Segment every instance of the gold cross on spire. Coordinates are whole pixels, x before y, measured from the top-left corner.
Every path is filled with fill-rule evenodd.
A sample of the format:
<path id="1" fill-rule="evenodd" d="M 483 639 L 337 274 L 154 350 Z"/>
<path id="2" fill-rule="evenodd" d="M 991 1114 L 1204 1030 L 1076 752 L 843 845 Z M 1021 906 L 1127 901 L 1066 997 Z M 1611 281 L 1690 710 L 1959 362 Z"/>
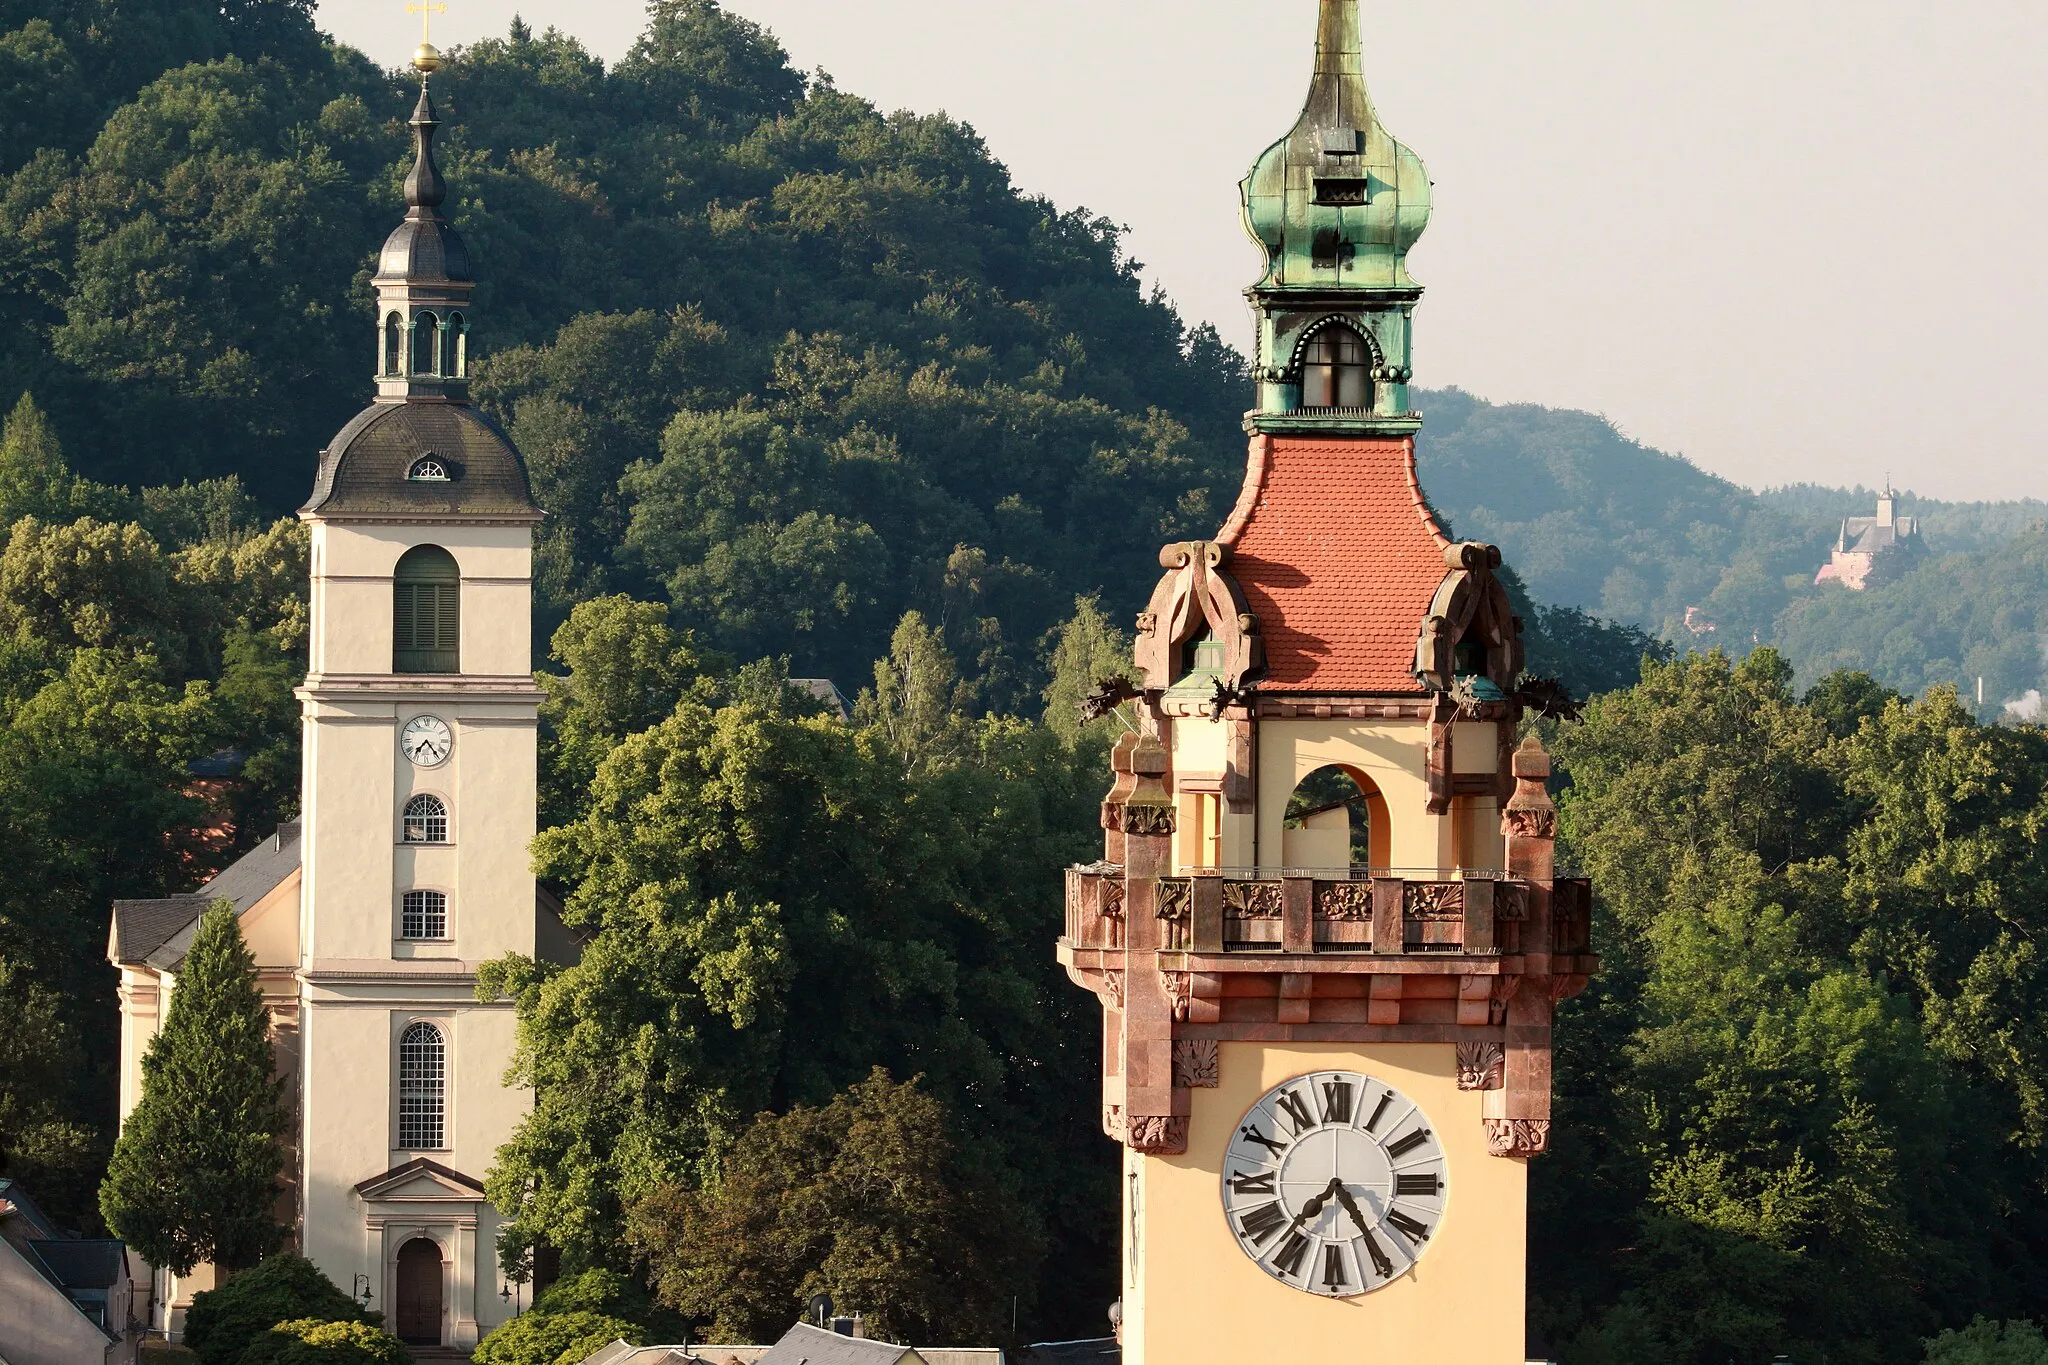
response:
<path id="1" fill-rule="evenodd" d="M 420 14 L 422 18 L 422 36 L 423 44 L 431 45 L 430 26 L 432 14 L 446 14 L 447 8 L 445 0 L 441 3 L 427 3 L 422 0 L 422 3 L 406 4 L 406 12 Z"/>
<path id="2" fill-rule="evenodd" d="M 420 13 L 422 20 L 422 43 L 415 53 L 412 65 L 424 75 L 429 75 L 441 65 L 441 55 L 432 45 L 430 39 L 431 17 L 435 14 L 446 14 L 447 8 L 446 0 L 420 0 L 406 5 L 407 13 Z"/>

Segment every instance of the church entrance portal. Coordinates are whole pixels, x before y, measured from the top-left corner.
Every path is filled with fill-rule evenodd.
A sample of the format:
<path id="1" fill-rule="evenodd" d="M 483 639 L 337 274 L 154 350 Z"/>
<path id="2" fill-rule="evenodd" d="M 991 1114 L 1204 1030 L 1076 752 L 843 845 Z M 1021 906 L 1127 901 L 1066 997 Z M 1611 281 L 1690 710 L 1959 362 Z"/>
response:
<path id="1" fill-rule="evenodd" d="M 396 1336 L 407 1345 L 439 1345 L 442 1341 L 443 1264 L 441 1250 L 435 1242 L 424 1238 L 414 1238 L 401 1247 L 397 1257 L 394 1303 Z"/>

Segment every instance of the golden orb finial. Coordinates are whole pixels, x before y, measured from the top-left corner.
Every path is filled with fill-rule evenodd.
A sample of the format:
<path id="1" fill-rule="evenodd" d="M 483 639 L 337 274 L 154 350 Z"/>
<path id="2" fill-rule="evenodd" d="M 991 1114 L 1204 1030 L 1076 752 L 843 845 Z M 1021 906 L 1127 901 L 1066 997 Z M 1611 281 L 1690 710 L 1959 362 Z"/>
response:
<path id="1" fill-rule="evenodd" d="M 431 43 L 430 20 L 435 13 L 445 14 L 447 7 L 446 0 L 420 0 L 406 6 L 407 12 L 420 14 L 422 19 L 422 42 L 413 55 L 412 66 L 424 76 L 430 75 L 444 64 L 442 54 Z"/>

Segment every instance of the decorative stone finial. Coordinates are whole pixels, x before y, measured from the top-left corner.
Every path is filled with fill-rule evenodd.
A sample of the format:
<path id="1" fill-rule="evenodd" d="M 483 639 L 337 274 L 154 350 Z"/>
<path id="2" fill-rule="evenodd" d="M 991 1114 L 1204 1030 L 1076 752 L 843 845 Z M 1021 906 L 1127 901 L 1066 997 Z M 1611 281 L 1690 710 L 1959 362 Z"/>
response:
<path id="1" fill-rule="evenodd" d="M 1518 779 L 1534 779 L 1540 781 L 1549 777 L 1552 772 L 1551 759 L 1537 735 L 1531 733 L 1515 751 L 1512 760 L 1513 775 Z"/>

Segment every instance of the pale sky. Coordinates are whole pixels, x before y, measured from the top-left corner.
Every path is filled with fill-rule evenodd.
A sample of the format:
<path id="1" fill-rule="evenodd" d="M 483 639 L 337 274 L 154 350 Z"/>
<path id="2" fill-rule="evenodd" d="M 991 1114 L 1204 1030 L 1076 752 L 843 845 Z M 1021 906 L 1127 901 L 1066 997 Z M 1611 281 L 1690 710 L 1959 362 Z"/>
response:
<path id="1" fill-rule="evenodd" d="M 1417 315 L 1416 383 L 1604 413 L 1628 433 L 1749 486 L 1883 480 L 1943 498 L 2048 497 L 2048 440 L 2042 435 L 2048 343 L 2048 5 L 2038 0 L 1364 0 L 1367 75 L 1383 123 L 1424 158 L 1435 186 L 1436 214 L 1410 265 L 1428 292 Z M 1240 347 L 1251 339 L 1241 292 L 1257 262 L 1237 223 L 1236 183 L 1259 151 L 1290 128 L 1309 80 L 1316 0 L 1057 0 L 971 5 L 939 0 L 726 0 L 776 33 L 797 63 L 888 109 L 942 110 L 976 127 L 1022 188 L 1129 224 L 1131 251 L 1188 317 L 1213 321 Z M 629 48 L 643 17 L 633 0 L 455 0 L 434 28 L 440 46 L 503 33 L 512 14 L 572 33 L 608 61 Z M 403 61 L 419 37 L 400 0 L 321 0 L 321 25 L 388 65 Z"/>

